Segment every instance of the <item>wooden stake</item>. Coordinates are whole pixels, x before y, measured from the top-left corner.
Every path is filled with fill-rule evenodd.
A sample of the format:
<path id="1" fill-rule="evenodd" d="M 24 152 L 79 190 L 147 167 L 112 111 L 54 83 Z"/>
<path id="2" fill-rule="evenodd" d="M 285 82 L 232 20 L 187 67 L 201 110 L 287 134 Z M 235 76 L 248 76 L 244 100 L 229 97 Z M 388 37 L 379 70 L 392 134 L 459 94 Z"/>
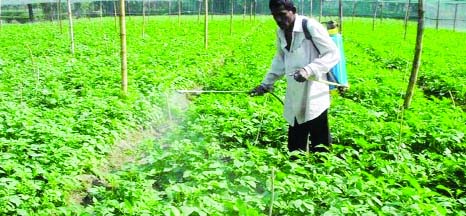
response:
<path id="1" fill-rule="evenodd" d="M 71 0 L 67 0 L 67 5 L 69 24 L 69 33 L 71 44 L 70 48 L 71 54 L 74 54 L 75 50 L 74 39 L 73 20 L 72 17 L 71 4 Z"/>
<path id="2" fill-rule="evenodd" d="M 121 75 L 122 79 L 121 84 L 121 88 L 124 95 L 128 94 L 127 93 L 127 87 L 128 83 L 127 78 L 127 60 L 126 39 L 126 32 L 125 11 L 125 0 L 120 0 L 120 30 L 121 50 Z"/>
<path id="3" fill-rule="evenodd" d="M 419 14 L 418 20 L 417 35 L 416 42 L 415 53 L 413 61 L 413 65 L 409 82 L 405 97 L 404 103 L 404 107 L 405 109 L 409 108 L 410 105 L 412 100 L 414 89 L 417 79 L 417 77 L 419 69 L 421 63 L 422 45 L 423 40 L 424 22 L 424 15 L 423 0 L 418 0 L 418 16 Z"/>

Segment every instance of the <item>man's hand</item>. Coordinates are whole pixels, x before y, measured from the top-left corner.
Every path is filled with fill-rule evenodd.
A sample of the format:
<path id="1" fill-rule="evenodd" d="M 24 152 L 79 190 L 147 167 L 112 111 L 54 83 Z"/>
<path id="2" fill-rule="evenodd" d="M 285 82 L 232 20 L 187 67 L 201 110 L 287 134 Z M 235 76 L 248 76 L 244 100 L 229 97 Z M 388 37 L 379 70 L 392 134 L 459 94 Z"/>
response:
<path id="1" fill-rule="evenodd" d="M 252 96 L 261 96 L 270 90 L 265 86 L 264 85 L 260 85 L 250 91 L 249 94 Z"/>
<path id="2" fill-rule="evenodd" d="M 298 82 L 305 82 L 309 76 L 307 71 L 303 68 L 300 68 L 302 69 L 298 69 L 293 75 L 293 78 Z"/>

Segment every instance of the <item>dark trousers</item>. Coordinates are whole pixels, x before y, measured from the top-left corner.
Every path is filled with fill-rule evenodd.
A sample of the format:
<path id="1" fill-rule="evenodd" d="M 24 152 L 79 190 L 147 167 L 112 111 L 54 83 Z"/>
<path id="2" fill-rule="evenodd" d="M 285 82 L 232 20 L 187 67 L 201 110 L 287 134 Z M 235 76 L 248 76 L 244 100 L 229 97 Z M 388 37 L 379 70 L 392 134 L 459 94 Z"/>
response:
<path id="1" fill-rule="evenodd" d="M 289 126 L 288 133 L 288 148 L 290 152 L 298 150 L 306 151 L 306 147 L 309 139 L 311 142 L 309 148 L 309 152 L 321 152 L 326 151 L 324 148 L 315 146 L 322 144 L 328 147 L 331 143 L 331 137 L 328 122 L 327 109 L 321 115 L 314 119 L 306 122 L 302 124 L 298 124 L 295 118 L 295 126 Z"/>

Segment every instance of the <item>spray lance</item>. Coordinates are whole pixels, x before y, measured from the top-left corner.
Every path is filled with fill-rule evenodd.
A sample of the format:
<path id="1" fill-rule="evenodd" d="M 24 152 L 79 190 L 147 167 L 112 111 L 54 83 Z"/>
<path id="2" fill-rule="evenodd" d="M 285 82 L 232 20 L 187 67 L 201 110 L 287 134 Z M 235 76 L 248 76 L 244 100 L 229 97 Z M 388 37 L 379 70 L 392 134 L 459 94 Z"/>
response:
<path id="1" fill-rule="evenodd" d="M 177 90 L 178 93 L 193 93 L 197 94 L 206 93 L 213 93 L 234 94 L 238 93 L 241 94 L 243 93 L 250 94 L 250 91 L 236 90 L 229 91 L 217 90 Z M 269 91 L 268 93 L 269 93 L 273 96 L 279 101 L 282 103 L 280 104 L 284 104 L 282 100 L 275 94 L 274 93 Z"/>
<path id="2" fill-rule="evenodd" d="M 186 94 L 184 93 L 189 93 L 198 94 L 205 93 L 224 94 L 250 94 L 250 91 L 238 90 L 175 90 L 179 93 Z M 341 87 L 345 87 L 346 86 L 338 83 L 323 80 L 319 80 L 309 79 L 309 81 L 313 81 L 322 83 L 333 86 Z M 277 95 L 270 91 L 267 91 L 267 93 L 269 93 L 279 101 L 283 106 L 284 102 Z M 291 76 L 293 76 L 293 74 L 288 74 Z"/>

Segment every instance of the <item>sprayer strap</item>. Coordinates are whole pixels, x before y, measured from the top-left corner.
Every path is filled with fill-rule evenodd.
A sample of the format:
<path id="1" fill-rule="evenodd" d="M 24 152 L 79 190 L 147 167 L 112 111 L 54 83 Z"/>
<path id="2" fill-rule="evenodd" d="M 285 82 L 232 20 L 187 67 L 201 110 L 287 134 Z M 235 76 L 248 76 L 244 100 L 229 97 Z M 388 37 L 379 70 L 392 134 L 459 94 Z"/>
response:
<path id="1" fill-rule="evenodd" d="M 307 26 L 308 20 L 305 18 L 303 18 L 302 22 L 302 26 L 304 34 L 305 34 L 305 38 L 311 41 L 312 44 L 317 51 L 320 56 L 320 52 L 319 50 L 312 39 L 312 37 Z"/>

